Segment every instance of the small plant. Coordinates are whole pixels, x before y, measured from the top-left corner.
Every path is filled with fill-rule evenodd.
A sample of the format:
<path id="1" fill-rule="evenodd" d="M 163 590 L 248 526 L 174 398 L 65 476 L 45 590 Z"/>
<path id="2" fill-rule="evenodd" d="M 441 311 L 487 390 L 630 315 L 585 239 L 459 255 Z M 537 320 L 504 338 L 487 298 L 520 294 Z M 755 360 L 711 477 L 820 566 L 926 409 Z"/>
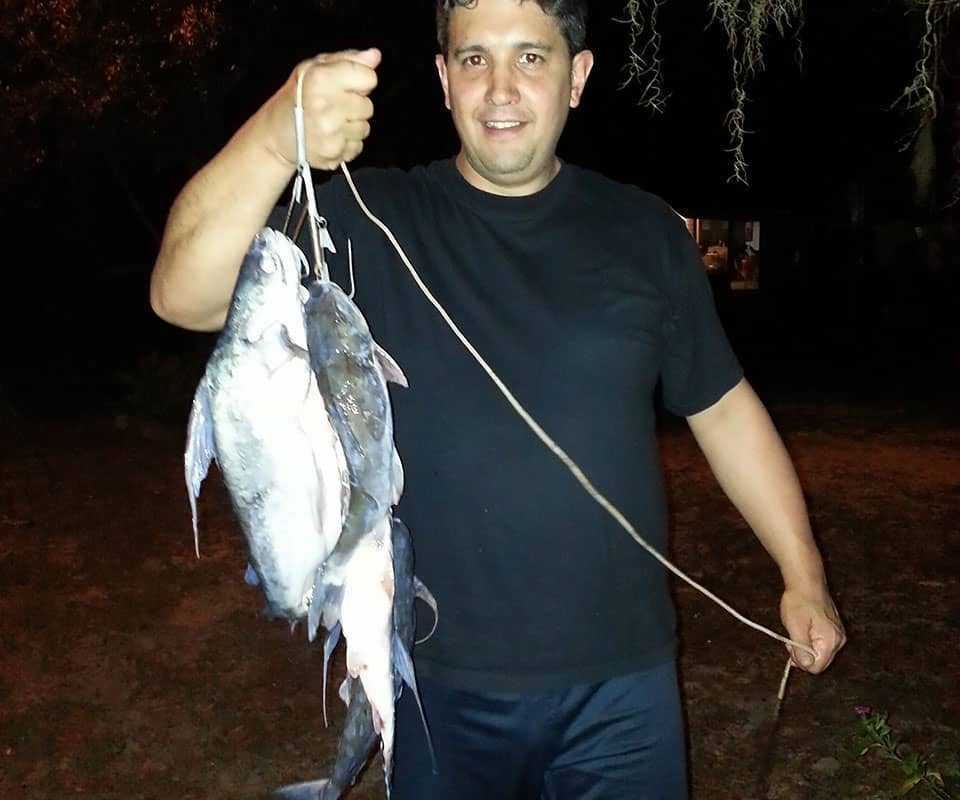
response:
<path id="1" fill-rule="evenodd" d="M 874 711 L 868 706 L 855 706 L 860 723 L 860 732 L 858 738 L 859 755 L 863 756 L 872 749 L 878 749 L 888 757 L 898 762 L 906 776 L 893 795 L 897 797 L 905 795 L 918 786 L 925 788 L 931 796 L 940 800 L 957 800 L 960 796 L 954 792 L 960 787 L 960 768 L 956 752 L 950 755 L 948 769 L 934 769 L 929 758 L 912 750 L 898 740 L 888 722 L 887 712 Z"/>

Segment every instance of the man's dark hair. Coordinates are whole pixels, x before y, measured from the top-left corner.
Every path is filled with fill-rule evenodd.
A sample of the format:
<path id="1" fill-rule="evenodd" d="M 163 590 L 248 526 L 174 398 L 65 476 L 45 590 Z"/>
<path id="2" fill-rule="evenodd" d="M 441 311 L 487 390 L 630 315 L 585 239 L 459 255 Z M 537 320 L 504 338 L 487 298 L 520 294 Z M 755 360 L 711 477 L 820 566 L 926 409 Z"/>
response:
<path id="1" fill-rule="evenodd" d="M 537 3 L 545 14 L 556 19 L 571 56 L 584 49 L 586 40 L 587 0 L 529 0 Z M 475 5 L 478 0 L 437 0 L 437 37 L 441 52 L 446 56 L 448 45 L 448 30 L 449 16 L 453 7 L 457 6 L 469 8 Z M 518 0 L 522 3 L 528 0 Z"/>

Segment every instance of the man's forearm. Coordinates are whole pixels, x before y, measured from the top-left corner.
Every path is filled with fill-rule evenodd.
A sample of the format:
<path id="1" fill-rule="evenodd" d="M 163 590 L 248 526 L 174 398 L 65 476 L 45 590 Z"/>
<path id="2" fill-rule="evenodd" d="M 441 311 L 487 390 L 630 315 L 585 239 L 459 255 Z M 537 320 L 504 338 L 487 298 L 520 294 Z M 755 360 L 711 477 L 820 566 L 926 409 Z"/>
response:
<path id="1" fill-rule="evenodd" d="M 222 326 L 244 254 L 293 175 L 297 153 L 293 111 L 296 97 L 301 102 L 304 116 L 304 151 L 312 167 L 329 170 L 358 156 L 369 133 L 373 104 L 368 96 L 377 84 L 376 69 L 382 57 L 378 49 L 321 54 L 300 63 L 280 90 L 253 114 L 224 148 L 190 180 L 173 204 L 151 280 L 151 304 L 157 315 L 181 327 L 210 331 Z"/>
<path id="2" fill-rule="evenodd" d="M 258 118 L 254 116 L 208 164 L 187 183 L 172 206 L 151 280 L 151 306 L 160 317 L 182 327 L 198 330 L 213 330 L 222 326 L 242 259 L 252 239 L 263 224 L 293 174 L 293 164 L 286 163 L 264 146 L 257 130 Z"/>
<path id="3" fill-rule="evenodd" d="M 824 584 L 824 575 L 821 557 L 812 535 L 803 494 L 791 460 L 766 410 L 746 380 L 742 381 L 713 406 L 688 418 L 691 429 L 721 486 L 778 565 L 786 587 L 801 589 Z"/>

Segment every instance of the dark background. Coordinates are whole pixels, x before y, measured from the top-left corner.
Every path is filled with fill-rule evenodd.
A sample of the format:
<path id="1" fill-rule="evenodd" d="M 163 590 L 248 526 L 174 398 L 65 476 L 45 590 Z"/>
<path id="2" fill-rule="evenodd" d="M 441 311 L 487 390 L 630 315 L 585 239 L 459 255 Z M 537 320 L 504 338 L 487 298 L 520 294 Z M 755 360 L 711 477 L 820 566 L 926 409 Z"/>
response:
<path id="1" fill-rule="evenodd" d="M 457 145 L 433 70 L 433 20 L 430 0 L 8 0 L 0 17 L 0 218 L 4 222 L 0 307 L 0 797 L 262 797 L 268 789 L 327 773 L 341 728 L 342 705 L 330 696 L 331 728 L 322 729 L 320 650 L 255 616 L 263 600 L 242 582 L 245 549 L 221 480 L 208 478 L 200 499 L 201 560 L 195 559 L 183 483 L 183 442 L 190 400 L 216 336 L 176 330 L 155 318 L 148 307 L 148 280 L 168 207 L 184 182 L 309 54 L 342 47 L 376 45 L 384 50 L 372 137 L 357 164 L 405 165 L 453 154 Z M 928 196 L 917 198 L 903 139 L 918 122 L 892 103 L 915 74 L 922 19 L 910 0 L 806 0 L 802 72 L 793 62 L 794 42 L 766 36 L 767 70 L 748 85 L 749 187 L 735 185 L 724 122 L 732 86 L 724 35 L 708 24 L 707 0 L 668 0 L 660 11 L 667 109 L 657 118 L 637 107 L 639 87 L 620 89 L 628 42 L 619 1 L 593 4 L 594 75 L 561 143 L 562 156 L 658 193 L 688 217 L 761 219 L 760 290 L 735 292 L 714 280 L 716 302 L 750 379 L 760 390 L 794 460 L 850 643 L 828 672 L 812 681 L 794 673 L 777 722 L 771 720 L 784 652 L 677 582 L 684 701 L 694 797 L 864 798 L 902 783 L 900 767 L 877 752 L 851 749 L 856 704 L 890 712 L 894 736 L 925 754 L 957 786 L 956 581 L 960 509 L 957 210 L 950 206 L 958 126 L 957 18 L 944 42 L 943 103 L 933 134 L 938 166 Z M 721 491 L 683 423 L 664 417 L 660 440 L 671 510 L 671 558 L 739 610 L 777 630 L 778 571 Z M 383 798 L 380 768 L 372 764 L 356 798 Z"/>
<path id="2" fill-rule="evenodd" d="M 8 228 L 0 327 L 5 345 L 0 404 L 18 414 L 100 412 L 181 417 L 214 337 L 175 330 L 152 317 L 147 301 L 148 278 L 168 207 L 182 184 L 285 79 L 298 60 L 320 51 L 376 45 L 384 51 L 372 135 L 355 165 L 409 165 L 456 153 L 457 144 L 434 72 L 433 8 L 430 0 L 216 3 L 76 3 L 64 1 L 41 7 L 25 1 L 1 26 L 2 88 L 11 112 L 2 126 L 4 149 L 2 214 Z M 951 206 L 957 126 L 956 35 L 944 38 L 943 104 L 933 131 L 938 163 L 929 194 L 917 199 L 910 167 L 912 151 L 901 147 L 919 120 L 893 102 L 914 76 L 923 18 L 901 2 L 805 3 L 802 70 L 795 61 L 796 40 L 771 31 L 765 38 L 766 70 L 748 83 L 747 128 L 748 187 L 729 180 L 734 168 L 724 121 L 730 106 L 731 70 L 724 33 L 709 20 L 706 1 L 671 0 L 659 9 L 666 108 L 660 116 L 638 106 L 639 86 L 624 87 L 628 31 L 619 2 L 593 3 L 589 42 L 597 58 L 583 104 L 572 116 L 559 150 L 563 157 L 659 194 L 686 216 L 762 220 L 761 289 L 732 293 L 722 281 L 714 286 L 720 312 L 753 382 L 800 392 L 810 387 L 950 399 L 955 388 L 958 277 L 955 209 Z"/>

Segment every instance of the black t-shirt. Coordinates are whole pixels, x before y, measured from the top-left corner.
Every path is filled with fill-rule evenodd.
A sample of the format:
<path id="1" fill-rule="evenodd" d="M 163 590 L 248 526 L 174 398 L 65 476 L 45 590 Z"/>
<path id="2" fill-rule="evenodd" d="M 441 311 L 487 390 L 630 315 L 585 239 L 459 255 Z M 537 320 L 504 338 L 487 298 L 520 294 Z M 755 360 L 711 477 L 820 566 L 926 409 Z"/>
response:
<path id="1" fill-rule="evenodd" d="M 558 459 L 530 431 L 424 297 L 386 237 L 362 213 L 341 175 L 318 187 L 317 201 L 339 253 L 330 257 L 333 278 L 347 289 L 347 237 L 352 243 L 357 300 L 377 340 L 397 360 L 409 380 L 409 389 L 392 388 L 396 443 L 405 468 L 406 488 L 396 513 L 409 527 L 414 538 L 417 573 L 438 599 L 440 619 L 435 635 L 415 650 L 418 671 L 457 688 L 494 691 L 550 688 L 595 681 L 662 663 L 675 655 L 675 622 L 665 571 L 584 491 Z M 549 185 L 532 196 L 498 197 L 473 188 L 447 159 L 411 170 L 359 170 L 354 177 L 363 200 L 392 230 L 428 288 L 520 402 L 654 547 L 667 550 L 667 513 L 655 438 L 654 392 L 660 381 L 664 407 L 682 416 L 706 409 L 737 383 L 742 373 L 718 320 L 698 252 L 681 219 L 661 199 L 566 163 Z M 432 621 L 430 612 L 420 615 L 420 636 Z"/>

